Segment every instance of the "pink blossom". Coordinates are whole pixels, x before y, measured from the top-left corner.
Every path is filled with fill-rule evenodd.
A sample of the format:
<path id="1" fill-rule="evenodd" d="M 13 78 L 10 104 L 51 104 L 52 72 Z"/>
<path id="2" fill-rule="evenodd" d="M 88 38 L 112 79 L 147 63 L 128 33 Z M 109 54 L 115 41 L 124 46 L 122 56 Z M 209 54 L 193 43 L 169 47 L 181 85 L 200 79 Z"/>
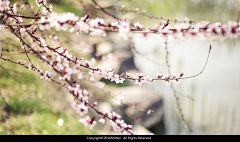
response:
<path id="1" fill-rule="evenodd" d="M 150 108 L 147 112 L 148 116 L 152 111 Z"/>
<path id="2" fill-rule="evenodd" d="M 142 29 L 143 25 L 142 25 L 138 22 L 133 24 L 135 25 L 134 26 L 138 29 Z"/>
<path id="3" fill-rule="evenodd" d="M 141 78 L 145 75 L 142 73 L 136 73 L 136 75 L 140 78 Z"/>
<path id="4" fill-rule="evenodd" d="M 126 79 L 122 78 L 119 78 L 119 83 L 124 83 L 122 82 Z"/>
<path id="5" fill-rule="evenodd" d="M 118 26 L 118 21 L 114 21 L 116 22 L 111 22 L 111 26 L 116 27 Z"/>
<path id="6" fill-rule="evenodd" d="M 178 80 L 177 78 L 175 81 L 176 84 L 179 84 L 180 82 L 179 78 Z"/>
<path id="7" fill-rule="evenodd" d="M 147 82 L 146 83 L 150 84 L 149 83 L 153 82 L 152 77 L 151 78 L 149 75 L 143 79 Z"/>
<path id="8" fill-rule="evenodd" d="M 17 12 L 17 4 L 16 2 L 13 6 L 13 13 L 16 14 Z"/>
<path id="9" fill-rule="evenodd" d="M 32 64 L 29 64 L 29 69 L 31 70 L 33 66 Z"/>
<path id="10" fill-rule="evenodd" d="M 112 117 L 113 119 L 117 119 L 121 118 L 121 116 L 115 112 L 113 110 L 112 112 Z"/>
<path id="11" fill-rule="evenodd" d="M 158 79 L 163 77 L 163 75 L 158 72 L 157 71 L 156 75 L 158 78 Z"/>
<path id="12" fill-rule="evenodd" d="M 48 22 L 49 22 L 51 27 L 54 27 L 58 25 L 58 20 L 60 16 L 59 14 L 55 13 L 51 13 L 48 18 Z"/>
<path id="13" fill-rule="evenodd" d="M 92 27 L 90 35 L 95 36 L 99 36 L 103 35 L 104 31 L 100 29 L 93 29 Z"/>
<path id="14" fill-rule="evenodd" d="M 0 31 L 4 31 L 5 27 L 5 25 L 0 24 Z"/>
<path id="15" fill-rule="evenodd" d="M 221 27 L 221 22 L 216 22 L 216 26 L 219 27 Z"/>
<path id="16" fill-rule="evenodd" d="M 78 106 L 77 113 L 81 116 L 85 115 L 85 113 L 86 115 L 88 111 L 88 107 L 86 106 L 82 103 L 79 105 Z"/>
<path id="17" fill-rule="evenodd" d="M 45 77 L 45 79 L 51 81 L 52 75 L 47 71 L 39 78 L 41 79 Z"/>
<path id="18" fill-rule="evenodd" d="M 83 98 L 84 97 L 88 97 L 89 95 L 89 93 L 85 88 L 82 93 Z"/>
<path id="19" fill-rule="evenodd" d="M 0 0 L 0 11 L 2 11 L 9 7 L 10 1 L 8 0 Z"/>
<path id="20" fill-rule="evenodd" d="M 90 21 L 89 23 L 91 27 L 99 27 L 99 24 L 104 24 L 104 20 L 99 18 L 94 19 L 90 20 Z"/>
<path id="21" fill-rule="evenodd" d="M 204 28 L 211 23 L 209 22 L 211 21 L 202 21 L 196 24 L 197 29 L 198 28 Z"/>
<path id="22" fill-rule="evenodd" d="M 20 17 L 15 18 L 17 19 L 17 23 L 22 23 L 23 21 L 24 20 Z"/>
<path id="23" fill-rule="evenodd" d="M 45 17 L 41 17 L 41 20 L 38 22 L 41 23 L 40 26 L 40 30 L 46 30 L 44 29 L 49 30 L 50 30 L 50 25 L 48 23 L 47 19 Z"/>
<path id="24" fill-rule="evenodd" d="M 91 62 L 87 60 L 85 60 L 84 63 L 85 66 L 90 67 L 91 66 Z"/>
<path id="25" fill-rule="evenodd" d="M 165 81 L 168 81 L 170 78 L 169 74 L 166 74 L 165 78 L 164 76 Z"/>
<path id="26" fill-rule="evenodd" d="M 118 74 L 114 74 L 112 78 L 111 77 L 111 82 L 114 81 L 118 84 L 119 82 L 119 75 Z"/>
<path id="27" fill-rule="evenodd" d="M 134 76 L 132 75 L 127 72 L 126 71 L 127 77 L 128 78 L 132 78 Z"/>
<path id="28" fill-rule="evenodd" d="M 122 132 L 122 130 L 117 124 L 112 121 L 111 122 L 112 126 L 114 131 Z"/>
<path id="29" fill-rule="evenodd" d="M 120 25 L 118 26 L 119 28 L 119 35 L 123 40 L 127 40 L 130 36 L 130 23 L 125 21 L 122 21 Z"/>
<path id="30" fill-rule="evenodd" d="M 91 120 L 89 116 L 86 117 L 81 119 L 79 119 L 79 122 L 84 124 L 85 127 L 89 125 L 88 124 L 92 125 L 90 127 L 91 130 L 96 124 L 96 121 L 94 121 L 95 117 L 94 116 Z"/>
<path id="31" fill-rule="evenodd" d="M 90 26 L 86 23 L 82 21 L 79 21 L 75 24 L 78 25 L 79 29 L 75 28 L 78 30 L 82 31 L 84 33 L 88 33 L 89 31 Z"/>
<path id="32" fill-rule="evenodd" d="M 42 12 L 45 16 L 47 14 L 48 10 L 47 11 L 46 7 L 42 7 Z"/>
<path id="33" fill-rule="evenodd" d="M 20 32 L 23 37 L 24 34 L 27 30 L 25 28 L 21 28 L 20 31 Z"/>
<path id="34" fill-rule="evenodd" d="M 135 84 L 139 84 L 139 86 L 143 85 L 141 84 L 144 83 L 144 81 L 140 79 L 136 80 L 135 79 Z"/>
<path id="35" fill-rule="evenodd" d="M 105 118 L 100 118 L 99 121 L 100 123 L 105 124 Z"/>
<path id="36" fill-rule="evenodd" d="M 82 17 L 81 18 L 82 21 L 86 21 L 88 19 L 89 15 L 84 15 L 86 16 Z"/>
<path id="37" fill-rule="evenodd" d="M 107 72 L 105 75 L 105 79 L 111 79 L 113 76 L 113 72 Z"/>
<path id="38" fill-rule="evenodd" d="M 239 28 L 238 27 L 238 23 L 234 21 L 229 21 L 228 24 L 228 36 L 231 38 L 237 38 L 238 36 Z"/>
<path id="39" fill-rule="evenodd" d="M 47 46 L 45 38 L 40 38 L 40 43 L 42 47 L 46 47 Z"/>
<path id="40" fill-rule="evenodd" d="M 35 2 L 38 6 L 38 7 L 42 6 L 42 2 L 45 6 L 47 3 L 47 1 L 45 0 L 36 0 Z"/>
<path id="41" fill-rule="evenodd" d="M 49 9 L 52 13 L 53 9 L 53 8 L 51 4 L 50 3 Z"/>
<path id="42" fill-rule="evenodd" d="M 55 65 L 54 68 L 59 71 L 64 69 L 62 65 L 58 63 L 58 64 Z"/>

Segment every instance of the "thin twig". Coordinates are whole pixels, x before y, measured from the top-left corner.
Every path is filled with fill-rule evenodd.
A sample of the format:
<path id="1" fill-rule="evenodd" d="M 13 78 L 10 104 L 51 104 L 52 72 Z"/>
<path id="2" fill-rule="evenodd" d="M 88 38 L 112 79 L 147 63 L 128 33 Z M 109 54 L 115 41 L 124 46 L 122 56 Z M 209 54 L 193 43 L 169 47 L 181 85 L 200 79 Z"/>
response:
<path id="1" fill-rule="evenodd" d="M 122 21 L 123 20 L 119 18 L 108 12 L 103 8 L 94 0 L 92 0 L 93 3 L 98 6 L 101 10 L 101 11 L 110 16 L 114 18 L 115 19 L 120 20 L 118 21 Z"/>
<path id="2" fill-rule="evenodd" d="M 202 70 L 197 74 L 192 76 L 180 78 L 182 79 L 186 79 L 196 77 L 200 75 L 200 73 L 201 75 L 204 70 L 208 62 L 209 57 L 211 49 L 211 44 L 210 46 L 207 58 L 206 62 Z"/>
<path id="3" fill-rule="evenodd" d="M 170 84 L 170 86 L 173 92 L 174 96 L 177 106 L 177 107 L 179 111 L 179 113 L 183 122 L 185 123 L 185 127 L 186 125 L 189 131 L 190 132 L 192 133 L 193 131 L 189 123 L 185 120 L 182 110 L 181 105 L 180 107 L 179 97 L 177 97 L 177 91 L 174 89 L 172 84 Z M 169 59 L 168 58 L 169 54 L 167 44 L 167 39 L 169 38 L 166 38 L 165 47 L 166 52 L 166 56 L 165 60 L 166 58 L 167 69 L 170 76 L 171 76 L 170 67 L 169 63 L 168 62 Z"/>

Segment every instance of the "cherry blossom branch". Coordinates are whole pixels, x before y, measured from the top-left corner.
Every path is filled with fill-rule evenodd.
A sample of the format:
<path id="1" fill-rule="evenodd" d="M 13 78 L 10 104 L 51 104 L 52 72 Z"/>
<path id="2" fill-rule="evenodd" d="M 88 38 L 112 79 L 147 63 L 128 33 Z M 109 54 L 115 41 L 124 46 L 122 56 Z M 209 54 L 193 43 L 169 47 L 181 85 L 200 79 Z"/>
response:
<path id="1" fill-rule="evenodd" d="M 114 123 L 115 123 L 115 125 L 119 127 L 125 131 L 129 132 L 130 134 L 134 134 L 131 130 L 132 130 L 130 126 L 126 125 L 128 126 L 124 127 L 125 125 L 122 126 L 121 124 L 126 124 L 121 122 L 123 121 L 117 122 L 118 118 L 112 117 L 114 118 L 111 118 L 107 115 L 105 115 L 101 112 L 96 109 L 91 105 L 87 102 L 81 99 L 80 100 L 81 102 L 87 105 L 93 109 L 99 114 L 103 116 L 104 118 L 108 118 L 109 119 Z M 35 50 L 31 48 L 31 46 L 26 43 L 21 37 L 22 36 L 20 36 L 15 33 L 14 33 L 20 40 L 21 42 L 31 49 L 34 53 L 38 55 L 38 57 L 49 65 L 51 66 L 54 71 L 58 73 L 62 76 L 63 76 L 63 73 L 55 69 L 55 67 L 53 66 L 47 61 L 40 56 Z M 72 82 L 76 82 L 74 81 L 70 82 L 70 81 L 66 79 L 63 81 L 66 81 L 70 86 L 70 88 L 75 87 Z M 37 70 L 37 68 L 32 65 L 31 64 L 31 69 Z M 11 31 L 16 31 L 13 28 L 13 27 L 10 26 Z M 74 92 L 70 90 L 69 90 L 72 95 L 73 93 L 73 96 L 75 96 Z M 11 61 L 11 62 L 16 64 L 16 62 L 14 62 L 9 59 L 7 59 L 7 61 Z M 93 119 L 91 120 L 92 124 L 95 118 L 94 116 Z M 41 73 L 39 74 L 43 76 L 43 73 L 39 72 Z M 50 80 L 53 80 L 56 84 L 56 80 L 55 82 L 54 80 L 50 78 Z M 21 64 L 19 65 L 23 65 L 23 66 L 25 65 Z M 27 68 L 29 67 L 24 66 Z M 62 85 L 59 83 L 58 83 L 58 84 Z M 77 98 L 78 100 L 78 97 Z"/>
<path id="2" fill-rule="evenodd" d="M 154 80 L 166 80 L 164 81 L 174 80 L 179 81 L 177 80 L 181 79 L 182 75 L 181 74 L 179 78 L 174 78 L 176 77 L 172 78 L 167 78 L 165 77 L 164 79 L 160 77 L 159 77 L 156 79 L 149 79 L 150 82 Z M 61 53 L 57 52 L 55 49 L 48 47 L 50 46 L 45 46 L 49 49 L 52 50 L 65 58 L 69 61 L 76 63 L 76 59 L 75 61 L 67 57 Z M 88 69 L 92 70 L 94 73 L 94 71 L 98 71 L 102 72 L 102 71 L 98 69 L 90 68 L 89 65 L 85 64 L 85 65 L 80 64 L 80 66 L 81 66 Z M 139 79 L 126 77 L 122 79 L 125 79 L 123 80 L 128 79 L 140 82 L 140 81 L 144 81 L 144 78 L 141 77 L 137 78 Z M 28 33 L 29 35 L 36 40 L 40 42 L 41 42 L 39 39 L 34 36 L 29 32 Z M 207 61 L 202 71 L 198 74 L 194 76 L 191 76 L 194 77 L 195 77 L 201 74 L 205 67 L 207 63 Z M 112 74 L 112 78 L 113 77 L 117 74 Z M 187 77 L 190 78 L 191 78 L 191 77 Z M 166 23 L 165 25 L 167 25 Z"/>
<path id="3" fill-rule="evenodd" d="M 173 20 L 169 19 L 163 17 L 165 16 L 158 17 L 146 14 L 146 10 L 142 10 L 142 12 L 139 12 L 139 8 L 137 8 L 134 10 L 129 10 L 125 8 L 125 6 L 120 7 L 122 8 L 117 8 L 113 6 L 111 7 L 107 7 L 103 9 L 112 9 L 118 11 L 126 12 L 127 13 L 131 12 L 137 14 L 137 15 L 141 15 L 149 18 L 149 19 L 164 20 L 168 20 L 175 23 L 190 23 L 188 24 L 197 23 L 195 22 L 191 19 L 190 22 L 186 17 L 185 20 L 181 21 L 182 20 L 178 20 L 177 16 L 176 19 Z"/>
<path id="4" fill-rule="evenodd" d="M 27 19 L 41 19 L 37 16 L 29 16 L 19 15 L 7 13 L 6 11 L 0 11 L 0 12 L 9 16 L 10 17 L 19 17 Z"/>
<path id="5" fill-rule="evenodd" d="M 108 114 L 105 114 L 99 111 L 93 106 L 88 103 L 89 102 L 84 101 L 81 99 L 80 101 L 85 104 L 89 106 L 91 108 L 99 115 L 103 116 L 103 118 L 106 118 L 110 120 L 114 123 L 119 127 L 125 131 L 131 134 L 132 135 L 135 133 L 132 131 L 132 127 L 127 125 L 128 126 L 124 127 L 126 125 L 122 126 L 121 124 L 123 123 L 116 120 L 120 119 L 116 117 L 118 116 L 115 117 L 115 115 L 112 119 Z M 25 64 L 21 64 L 10 60 L 11 59 L 7 59 L 0 57 L 0 59 L 1 59 L 5 61 L 9 61 L 15 64 L 21 65 L 26 68 L 28 69 L 30 67 L 25 66 Z M 73 96 L 78 99 L 79 98 L 75 96 L 74 92 L 69 90 L 69 88 L 64 85 L 63 85 L 60 83 L 52 79 L 49 79 L 52 81 L 68 89 Z M 66 80 L 65 81 L 72 87 L 74 87 L 72 83 L 70 81 Z M 37 68 L 33 67 L 30 69 L 34 70 L 38 70 Z M 42 75 L 44 74 L 40 72 L 39 74 Z M 94 122 L 95 117 L 92 118 L 94 118 L 93 120 Z"/>

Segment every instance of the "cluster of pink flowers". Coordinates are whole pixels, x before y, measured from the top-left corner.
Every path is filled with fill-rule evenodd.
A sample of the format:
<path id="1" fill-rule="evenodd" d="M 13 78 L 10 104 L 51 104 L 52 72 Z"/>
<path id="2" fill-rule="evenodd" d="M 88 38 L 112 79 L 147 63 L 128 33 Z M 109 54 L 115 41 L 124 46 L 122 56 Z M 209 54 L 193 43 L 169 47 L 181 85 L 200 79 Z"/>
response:
<path id="1" fill-rule="evenodd" d="M 110 112 L 109 111 L 105 111 L 105 115 L 106 117 L 110 117 L 111 119 L 110 121 L 112 125 L 114 131 L 117 131 L 122 133 L 125 134 L 131 133 L 132 134 L 137 134 L 136 132 L 132 130 L 132 127 L 134 126 L 125 123 L 124 120 L 120 120 L 121 116 L 115 112 L 114 111 Z M 104 122 L 103 118 L 102 118 L 98 121 L 102 121 Z"/>
<path id="2" fill-rule="evenodd" d="M 140 87 L 142 84 L 143 83 L 147 83 L 148 84 L 152 82 L 154 82 L 154 80 L 152 79 L 153 78 L 148 75 L 147 78 L 146 76 L 145 78 L 143 73 L 136 73 L 136 74 L 138 77 L 139 78 L 135 80 L 135 84 L 139 84 Z M 127 78 L 131 79 L 132 77 L 132 75 L 128 73 L 127 74 Z"/>
<path id="3" fill-rule="evenodd" d="M 98 75 L 102 77 L 111 81 L 111 82 L 115 81 L 116 84 L 120 83 L 124 83 L 122 82 L 126 79 L 122 77 L 118 74 L 115 74 L 113 70 L 110 68 L 109 67 L 107 72 L 105 72 L 101 67 L 97 67 L 96 70 L 93 70 L 88 73 L 92 75 L 90 76 L 97 75 Z"/>
<path id="4" fill-rule="evenodd" d="M 52 75 L 47 71 L 43 74 L 42 75 L 40 78 L 40 79 L 45 78 L 47 80 L 51 81 Z"/>
<path id="5" fill-rule="evenodd" d="M 52 81 L 50 80 L 54 77 L 53 76 L 50 72 L 46 71 L 44 74 L 43 72 L 39 67 L 35 67 L 31 64 L 30 63 L 28 69 L 36 71 L 37 73 L 41 75 L 40 78 L 40 79 L 44 78 L 49 81 Z"/>
<path id="6" fill-rule="evenodd" d="M 35 2 L 38 6 L 38 7 L 42 6 L 42 4 L 46 5 L 47 4 L 47 0 L 35 0 Z"/>
<path id="7" fill-rule="evenodd" d="M 131 30 L 130 25 L 130 23 L 125 21 L 122 21 L 118 27 L 119 29 L 119 36 L 124 40 L 125 40 L 129 39 Z"/>
<path id="8" fill-rule="evenodd" d="M 74 103 L 72 104 L 71 105 L 76 112 L 81 116 L 85 115 L 86 113 L 87 115 L 88 110 L 88 106 L 83 103 L 80 104 Z"/>
<path id="9" fill-rule="evenodd" d="M 87 116 L 84 118 L 79 119 L 79 122 L 83 123 L 85 127 L 89 125 L 90 125 L 90 129 L 91 129 L 96 125 L 96 121 L 95 120 L 94 122 L 95 118 L 94 116 L 92 119 L 88 116 Z"/>
<path id="10" fill-rule="evenodd" d="M 51 28 L 56 27 L 54 28 L 58 31 L 63 30 L 65 31 L 69 29 L 70 32 L 77 31 L 77 34 L 85 33 L 89 33 L 90 31 L 90 35 L 95 36 L 106 36 L 106 32 L 99 27 L 99 25 L 104 24 L 104 20 L 99 18 L 89 20 L 87 15 L 83 17 L 79 20 L 79 18 L 77 15 L 76 17 L 74 13 L 67 12 L 69 13 L 57 14 L 59 13 L 52 13 L 47 17 L 42 17 L 40 21 L 39 22 L 41 31 L 42 30 L 48 30 Z M 72 26 L 69 26 L 70 25 Z"/>
<path id="11" fill-rule="evenodd" d="M 142 29 L 143 25 L 142 25 L 138 22 L 133 24 L 135 25 L 134 26 L 138 29 Z"/>
<path id="12" fill-rule="evenodd" d="M 229 38 L 236 38 L 239 36 L 240 32 L 239 23 L 238 23 L 234 21 L 229 21 L 227 24 L 221 25 L 221 22 L 211 23 L 207 21 L 203 21 L 198 23 L 194 26 L 195 25 L 190 25 L 186 23 L 181 23 L 176 25 L 174 30 L 172 30 L 169 28 L 167 33 L 165 34 L 170 34 L 176 39 L 182 39 L 182 40 L 190 38 L 198 37 L 203 40 L 209 38 L 213 40 L 219 39 L 221 40 L 225 40 Z"/>
<path id="13" fill-rule="evenodd" d="M 4 11 L 5 9 L 9 8 L 10 1 L 8 0 L 0 0 L 0 11 Z"/>
<path id="14" fill-rule="evenodd" d="M 68 88 L 69 92 L 70 92 L 75 96 L 77 97 L 75 98 L 79 100 L 86 105 L 86 103 L 90 102 L 89 101 L 88 99 L 89 93 L 86 89 L 81 90 L 83 89 L 80 89 L 80 85 L 78 84 L 75 86 L 73 86 L 69 85 Z"/>

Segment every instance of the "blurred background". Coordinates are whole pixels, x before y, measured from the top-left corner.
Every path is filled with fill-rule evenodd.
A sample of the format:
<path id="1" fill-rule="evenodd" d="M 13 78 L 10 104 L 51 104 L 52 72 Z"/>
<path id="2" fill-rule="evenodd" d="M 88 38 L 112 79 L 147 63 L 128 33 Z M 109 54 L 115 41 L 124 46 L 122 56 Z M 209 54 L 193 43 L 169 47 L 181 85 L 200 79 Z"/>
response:
<path id="1" fill-rule="evenodd" d="M 209 135 L 232 134 L 240 134 L 240 94 L 240 67 L 238 67 L 240 60 L 240 44 L 239 39 L 231 39 L 224 41 L 213 41 L 209 39 L 204 40 L 200 39 L 173 40 L 170 36 L 166 44 L 163 38 L 158 35 L 151 34 L 146 37 L 137 33 L 132 35 L 132 41 L 135 46 L 135 51 L 131 48 L 129 43 L 123 41 L 119 38 L 117 33 L 109 32 L 107 38 L 98 37 L 94 37 L 86 35 L 71 35 L 67 32 L 55 32 L 58 36 L 73 55 L 87 59 L 95 58 L 99 60 L 95 66 L 101 66 L 105 69 L 110 66 L 115 72 L 120 74 L 127 72 L 132 74 L 141 73 L 145 75 L 156 76 L 157 71 L 164 75 L 168 73 L 166 62 L 166 45 L 169 53 L 168 62 L 170 66 L 171 74 L 178 76 L 182 71 L 186 77 L 198 74 L 203 68 L 207 58 L 210 44 L 212 45 L 212 50 L 206 67 L 202 74 L 194 78 L 184 80 L 180 80 L 181 84 L 173 85 L 178 94 L 180 104 L 184 117 L 194 131 L 191 133 L 181 119 L 172 90 L 165 82 L 159 81 L 149 84 L 144 84 L 141 87 L 128 80 L 121 84 L 116 84 L 106 80 L 99 78 L 98 79 L 106 84 L 104 91 L 111 91 L 111 95 L 107 95 L 100 91 L 90 86 L 92 85 L 80 79 L 81 86 L 91 91 L 92 98 L 97 97 L 102 98 L 97 107 L 101 110 L 107 109 L 117 111 L 127 123 L 134 125 L 134 129 L 139 133 L 144 133 L 165 134 L 169 135 L 173 134 L 182 135 L 187 134 L 205 134 Z M 78 121 L 79 117 L 72 109 L 70 105 L 73 101 L 71 95 L 62 87 L 44 80 L 40 80 L 37 74 L 14 65 L 1 61 L 0 80 L 1 97 L 0 102 L 0 121 L 0 134 L 119 134 L 114 132 L 109 124 L 103 125 L 97 125 L 93 131 L 86 127 L 82 126 Z M 237 0 L 186 0 L 182 1 L 176 0 L 167 1 L 161 0 L 96 0 L 97 3 L 113 14 L 123 19 L 127 18 L 132 23 L 140 22 L 144 28 L 148 27 L 151 28 L 161 21 L 162 23 L 167 21 L 162 19 L 175 19 L 184 20 L 186 17 L 196 22 L 204 21 L 219 22 L 223 24 L 229 21 L 237 21 L 239 14 L 239 5 Z M 94 7 L 92 0 L 84 0 L 80 2 L 76 0 L 48 0 L 48 4 L 52 4 L 55 12 L 63 13 L 69 11 L 80 17 L 90 13 L 90 18 L 100 17 L 104 14 Z M 21 54 L 17 52 L 18 42 L 10 40 L 11 36 L 5 31 L 1 33 L 2 45 L 2 51 L 4 55 L 18 59 L 24 60 Z M 122 12 L 116 9 L 112 9 L 113 6 L 119 8 L 124 4 L 126 10 L 134 10 L 139 7 L 139 11 L 146 10 L 146 14 L 160 18 L 158 19 L 152 18 L 131 12 Z M 117 21 L 110 17 L 108 18 L 104 17 L 105 23 Z M 19 7 L 26 1 L 17 1 Z M 28 2 L 37 8 L 34 0 Z M 147 114 L 148 109 L 155 110 L 151 114 Z M 174 27 L 174 23 L 170 23 L 169 27 Z M 39 61 L 32 57 L 35 63 Z M 16 1 L 10 1 L 13 5 Z M 8 52 L 15 47 L 14 51 Z M 187 99 L 191 97 L 194 101 Z M 46 35 L 50 33 L 45 32 Z"/>

